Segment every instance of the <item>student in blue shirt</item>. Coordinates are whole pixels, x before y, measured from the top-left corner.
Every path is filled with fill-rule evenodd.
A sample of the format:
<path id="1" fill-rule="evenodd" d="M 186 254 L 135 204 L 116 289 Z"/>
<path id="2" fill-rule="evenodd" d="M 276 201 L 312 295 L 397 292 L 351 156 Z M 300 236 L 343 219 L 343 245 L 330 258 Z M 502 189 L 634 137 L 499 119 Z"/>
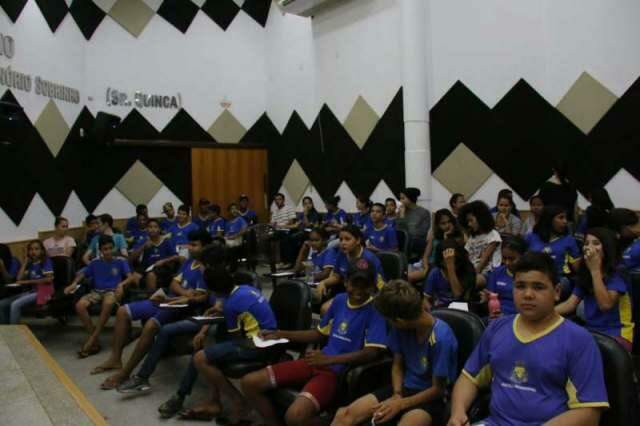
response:
<path id="1" fill-rule="evenodd" d="M 20 269 L 20 262 L 14 257 L 12 255 L 11 251 L 8 246 L 4 244 L 0 244 L 0 284 L 5 284 L 14 282 Z"/>
<path id="2" fill-rule="evenodd" d="M 387 284 L 374 299 L 374 306 L 392 326 L 388 340 L 388 345 L 393 355 L 393 362 L 390 385 L 363 396 L 346 407 L 338 410 L 332 424 L 334 426 L 345 426 L 358 425 L 372 418 L 372 423 L 381 424 L 396 420 L 401 425 L 424 426 L 442 423 L 445 412 L 445 397 L 447 386 L 455 381 L 457 374 L 457 340 L 447 323 L 432 316 L 428 311 L 424 310 L 419 292 L 406 281 L 396 280 Z"/>
<path id="3" fill-rule="evenodd" d="M 160 224 L 163 233 L 168 233 L 173 226 L 176 222 L 177 218 L 175 212 L 174 206 L 171 202 L 167 202 L 162 206 L 162 211 L 165 216 L 166 217 L 161 220 Z"/>
<path id="4" fill-rule="evenodd" d="M 393 198 L 387 198 L 385 201 L 385 223 L 395 228 L 396 224 L 397 212 L 397 201 Z"/>
<path id="5" fill-rule="evenodd" d="M 303 243 L 297 258 L 295 266 L 295 271 L 301 273 L 305 273 L 305 262 L 311 262 L 312 268 L 312 278 L 315 283 L 328 277 L 335 266 L 337 251 L 327 247 L 328 233 L 322 228 L 318 228 L 313 229 L 309 234 L 308 240 Z"/>
<path id="6" fill-rule="evenodd" d="M 339 232 L 340 244 L 340 252 L 336 255 L 335 266 L 330 276 L 320 281 L 317 286 L 314 292 L 314 297 L 316 301 L 323 301 L 331 298 L 337 294 L 343 292 L 350 263 L 357 259 L 364 258 L 373 265 L 377 272 L 377 287 L 380 288 L 384 285 L 385 278 L 380 261 L 375 254 L 363 247 L 363 236 L 360 228 L 354 225 L 347 225 Z"/>
<path id="7" fill-rule="evenodd" d="M 256 212 L 249 208 L 249 197 L 244 194 L 240 194 L 238 201 L 238 213 L 245 221 L 250 226 L 254 225 L 258 223 L 258 218 Z"/>
<path id="8" fill-rule="evenodd" d="M 210 221 L 208 225 L 207 230 L 212 237 L 212 238 L 219 237 L 223 237 L 225 230 L 226 226 L 226 222 L 224 218 L 220 216 L 221 214 L 221 210 L 220 206 L 216 204 L 212 204 L 209 208 L 210 216 Z"/>
<path id="9" fill-rule="evenodd" d="M 192 218 L 192 222 L 198 226 L 202 229 L 207 230 L 211 221 L 210 214 L 210 210 L 211 202 L 205 198 L 201 198 L 198 203 L 198 214 Z"/>
<path id="10" fill-rule="evenodd" d="M 620 249 L 622 252 L 622 263 L 625 269 L 631 272 L 640 271 L 640 218 L 637 213 L 632 210 L 623 208 L 614 208 L 611 212 L 609 220 L 611 227 L 619 236 Z"/>
<path id="11" fill-rule="evenodd" d="M 610 230 L 603 228 L 593 228 L 586 232 L 584 245 L 585 259 L 578 272 L 577 285 L 569 299 L 556 307 L 557 312 L 563 315 L 574 313 L 580 301 L 584 299 L 584 313 L 587 328 L 610 335 L 629 351 L 632 349 L 634 324 L 632 316 L 631 301 L 627 284 L 617 270 L 617 251 L 615 235 Z"/>
<path id="12" fill-rule="evenodd" d="M 529 252 L 520 259 L 515 268 L 514 299 L 519 315 L 505 316 L 492 321 L 466 363 L 453 391 L 451 414 L 448 426 L 462 426 L 470 424 L 466 413 L 482 387 L 491 387 L 490 416 L 483 423 L 490 426 L 505 425 L 597 425 L 602 411 L 609 406 L 603 374 L 602 358 L 594 339 L 587 330 L 561 317 L 554 309 L 560 293 L 555 265 L 547 254 Z"/>
<path id="13" fill-rule="evenodd" d="M 188 255 L 188 245 L 189 241 L 188 236 L 192 231 L 197 231 L 201 228 L 190 220 L 190 208 L 186 205 L 181 205 L 178 209 L 177 219 L 175 224 L 170 228 L 169 233 L 172 245 L 174 246 L 175 252 L 185 259 Z"/>
<path id="14" fill-rule="evenodd" d="M 158 280 L 158 275 L 163 273 L 163 267 L 178 259 L 174 249 L 170 241 L 162 237 L 160 225 L 156 219 L 149 219 L 147 227 L 147 236 L 144 240 L 139 240 L 133 248 L 130 258 L 131 263 L 138 263 L 134 276 L 136 283 L 140 283 L 144 279 L 147 289 L 154 290 L 157 288 Z M 153 269 L 148 271 L 149 267 Z"/>
<path id="15" fill-rule="evenodd" d="M 373 204 L 371 200 L 367 197 L 361 196 L 356 197 L 356 209 L 359 211 L 352 216 L 352 223 L 361 228 L 364 234 L 371 229 L 372 225 L 371 220 L 371 208 Z M 383 210 L 384 213 L 384 207 Z"/>
<path id="16" fill-rule="evenodd" d="M 75 306 L 76 311 L 85 328 L 90 336 L 77 354 L 81 359 L 100 352 L 99 335 L 110 316 L 114 305 L 122 299 L 125 289 L 134 282 L 128 263 L 126 259 L 114 256 L 113 251 L 114 242 L 109 235 L 101 235 L 98 242 L 101 257 L 92 261 L 87 267 L 77 273 L 71 284 L 64 289 L 65 294 L 73 293 L 82 279 L 87 278 L 93 281 L 93 286 L 91 291 L 80 298 Z M 94 328 L 88 309 L 92 304 L 101 304 L 100 316 L 97 324 Z"/>
<path id="17" fill-rule="evenodd" d="M 33 240 L 27 244 L 27 255 L 24 263 L 17 274 L 18 279 L 16 283 L 22 285 L 29 290 L 0 300 L 0 324 L 16 324 L 20 321 L 21 312 L 24 307 L 36 304 L 45 304 L 50 299 L 54 292 L 53 283 L 54 272 L 52 262 L 46 255 L 46 251 L 43 243 L 39 240 Z"/>
<path id="18" fill-rule="evenodd" d="M 113 228 L 113 219 L 111 215 L 107 214 L 103 214 L 99 216 L 99 232 L 91 241 L 88 248 L 83 257 L 83 261 L 85 265 L 88 265 L 91 260 L 101 256 L 101 251 L 99 245 L 99 240 L 102 235 L 111 237 L 112 244 L 113 256 L 121 256 L 126 258 L 128 255 L 127 247 L 128 248 L 126 240 L 123 234 L 115 232 Z"/>
<path id="19" fill-rule="evenodd" d="M 168 293 L 159 290 L 148 299 L 127 304 L 118 308 L 116 315 L 115 333 L 113 340 L 111 355 L 105 362 L 93 369 L 92 374 L 96 374 L 111 370 L 121 370 L 108 378 L 102 383 L 101 388 L 105 390 L 113 389 L 129 377 L 133 370 L 142 359 L 148 351 L 161 327 L 167 324 L 179 321 L 191 315 L 206 304 L 208 299 L 208 292 L 202 277 L 203 266 L 200 260 L 203 247 L 211 242 L 211 238 L 207 232 L 199 229 L 189 232 L 189 259 L 183 263 L 178 274 L 174 277 L 170 285 Z M 144 323 L 141 335 L 128 361 L 122 367 L 122 352 L 127 341 L 132 322 L 138 320 Z M 159 304 L 176 305 L 189 305 L 183 308 L 161 308 Z"/>
<path id="20" fill-rule="evenodd" d="M 336 195 L 325 200 L 324 201 L 327 212 L 324 216 L 323 221 L 324 226 L 330 234 L 335 234 L 347 224 L 347 215 L 345 211 L 339 208 L 339 204 L 341 197 Z"/>
<path id="21" fill-rule="evenodd" d="M 320 342 L 327 338 L 327 344 L 320 350 L 308 350 L 304 357 L 294 361 L 281 362 L 244 376 L 241 381 L 243 392 L 250 406 L 256 408 L 268 426 L 282 424 L 266 394 L 269 389 L 297 385 L 303 385 L 302 391 L 286 412 L 283 420 L 288 424 L 309 424 L 319 413 L 330 405 L 337 391 L 338 375 L 346 366 L 368 362 L 379 356 L 386 347 L 387 336 L 385 322 L 372 304 L 376 283 L 376 268 L 368 260 L 361 258 L 350 264 L 345 293 L 337 296 L 329 309 L 323 316 L 317 330 L 299 331 L 287 331 L 281 330 L 261 333 L 265 339 L 286 338 L 293 342 L 302 343 L 311 343 Z"/>
<path id="22" fill-rule="evenodd" d="M 441 307 L 447 307 L 452 301 L 461 301 L 468 302 L 476 300 L 476 287 L 477 275 L 473 266 L 469 259 L 464 247 L 454 240 L 444 240 L 438 247 L 436 254 L 436 260 L 435 265 L 428 274 L 424 286 L 423 291 L 426 296 L 430 306 Z"/>
<path id="23" fill-rule="evenodd" d="M 136 207 L 136 216 L 132 217 L 127 220 L 125 231 L 126 235 L 132 235 L 136 231 L 141 230 L 139 226 L 139 216 L 142 215 L 148 218 L 148 209 L 146 205 L 142 204 L 138 204 Z"/>
<path id="24" fill-rule="evenodd" d="M 398 247 L 397 236 L 395 228 L 385 223 L 384 218 L 384 205 L 380 203 L 376 203 L 372 205 L 370 216 L 371 220 L 364 233 L 367 249 L 373 252 L 386 251 L 397 251 Z"/>
<path id="25" fill-rule="evenodd" d="M 517 313 L 513 298 L 513 277 L 515 265 L 518 260 L 527 250 L 526 242 L 520 236 L 513 236 L 505 239 L 502 244 L 502 257 L 503 265 L 489 272 L 486 277 L 480 276 L 481 281 L 486 281 L 486 287 L 482 294 L 484 302 L 489 300 L 489 293 L 494 293 L 498 295 L 498 299 L 500 303 L 500 312 L 490 312 L 490 320 L 502 315 L 512 315 Z"/>
<path id="26" fill-rule="evenodd" d="M 148 237 L 147 227 L 149 219 L 146 215 L 140 213 L 137 217 L 137 227 L 128 234 L 127 242 L 131 248 L 138 246 L 140 242 L 146 241 Z"/>
<path id="27" fill-rule="evenodd" d="M 225 232 L 224 236 L 227 246 L 232 248 L 239 247 L 242 245 L 244 235 L 245 235 L 248 229 L 248 224 L 239 211 L 236 203 L 231 203 L 228 207 L 228 211 L 232 218 L 226 222 Z"/>

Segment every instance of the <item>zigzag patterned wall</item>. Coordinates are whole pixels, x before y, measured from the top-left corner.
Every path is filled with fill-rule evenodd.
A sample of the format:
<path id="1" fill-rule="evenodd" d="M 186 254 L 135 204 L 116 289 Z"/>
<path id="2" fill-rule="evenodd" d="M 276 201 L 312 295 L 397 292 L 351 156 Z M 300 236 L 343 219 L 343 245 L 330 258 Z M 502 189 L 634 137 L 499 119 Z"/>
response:
<path id="1" fill-rule="evenodd" d="M 116 21 L 126 30 L 134 36 L 138 37 L 155 14 L 159 15 L 181 32 L 186 32 L 200 10 L 225 31 L 241 11 L 245 13 L 263 27 L 265 26 L 272 0 L 35 0 L 52 32 L 55 32 L 68 14 L 72 16 L 85 38 L 89 40 L 105 17 L 108 16 Z M 0 0 L 0 5 L 14 23 L 18 20 L 22 11 L 28 0 Z"/>

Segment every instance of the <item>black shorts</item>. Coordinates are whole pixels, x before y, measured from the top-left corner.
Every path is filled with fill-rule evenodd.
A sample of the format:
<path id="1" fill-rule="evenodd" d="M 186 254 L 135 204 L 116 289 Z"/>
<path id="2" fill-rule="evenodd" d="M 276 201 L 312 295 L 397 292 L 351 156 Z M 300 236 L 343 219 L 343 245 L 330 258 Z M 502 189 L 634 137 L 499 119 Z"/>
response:
<path id="1" fill-rule="evenodd" d="M 426 411 L 432 418 L 432 424 L 441 424 L 444 419 L 445 411 L 445 403 L 441 398 L 440 400 L 424 403 L 402 411 L 395 417 L 396 422 L 398 420 L 406 413 L 413 410 L 418 409 Z M 388 386 L 377 390 L 372 393 L 379 403 L 385 401 L 393 396 L 393 390 L 392 386 Z M 403 388 L 402 393 L 402 397 L 407 397 L 412 396 L 424 390 L 416 390 Z"/>

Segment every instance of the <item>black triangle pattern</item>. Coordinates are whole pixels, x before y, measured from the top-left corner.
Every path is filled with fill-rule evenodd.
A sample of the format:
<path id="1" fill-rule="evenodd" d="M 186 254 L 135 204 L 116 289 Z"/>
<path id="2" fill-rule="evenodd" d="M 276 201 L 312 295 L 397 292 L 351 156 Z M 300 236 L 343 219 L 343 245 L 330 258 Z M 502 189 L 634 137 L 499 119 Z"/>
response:
<path id="1" fill-rule="evenodd" d="M 240 7 L 232 0 L 207 0 L 200 9 L 225 31 L 236 17 L 240 10 Z"/>
<path id="2" fill-rule="evenodd" d="M 65 0 L 35 0 L 52 32 L 56 33 L 55 32 L 66 16 L 68 12 L 68 7 Z"/>
<path id="3" fill-rule="evenodd" d="M 83 34 L 86 40 L 89 40 L 106 15 L 104 11 L 97 6 L 95 4 L 92 0 L 73 0 L 70 6 L 69 11 Z"/>
<path id="4" fill-rule="evenodd" d="M 11 20 L 11 21 L 15 23 L 23 9 L 26 4 L 27 4 L 28 0 L 0 0 L 0 6 L 6 13 Z"/>
<path id="5" fill-rule="evenodd" d="M 183 33 L 185 33 L 193 21 L 199 9 L 191 0 L 164 0 L 156 13 L 162 17 Z"/>

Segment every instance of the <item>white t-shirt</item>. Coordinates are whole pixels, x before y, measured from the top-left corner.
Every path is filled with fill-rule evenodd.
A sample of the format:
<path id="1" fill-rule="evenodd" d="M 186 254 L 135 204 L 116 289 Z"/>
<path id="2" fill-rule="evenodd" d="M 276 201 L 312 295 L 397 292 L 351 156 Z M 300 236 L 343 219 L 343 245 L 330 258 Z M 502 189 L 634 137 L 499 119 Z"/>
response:
<path id="1" fill-rule="evenodd" d="M 48 257 L 62 256 L 69 255 L 65 251 L 68 247 L 68 251 L 76 246 L 76 242 L 71 236 L 66 236 L 58 241 L 53 237 L 44 240 L 43 244 L 47 253 Z"/>
<path id="2" fill-rule="evenodd" d="M 486 247 L 492 243 L 497 242 L 498 244 L 486 267 L 480 272 L 484 273 L 488 272 L 495 268 L 499 267 L 502 261 L 500 244 L 502 240 L 499 233 L 495 230 L 492 230 L 491 232 L 484 234 L 473 236 L 468 239 L 465 245 L 465 248 L 469 254 L 469 257 L 475 268 L 480 262 L 481 256 Z"/>
<path id="3" fill-rule="evenodd" d="M 285 205 L 281 208 L 279 208 L 274 204 L 271 209 L 271 223 L 275 224 L 278 228 L 289 224 L 296 216 L 294 209 L 290 205 Z"/>

